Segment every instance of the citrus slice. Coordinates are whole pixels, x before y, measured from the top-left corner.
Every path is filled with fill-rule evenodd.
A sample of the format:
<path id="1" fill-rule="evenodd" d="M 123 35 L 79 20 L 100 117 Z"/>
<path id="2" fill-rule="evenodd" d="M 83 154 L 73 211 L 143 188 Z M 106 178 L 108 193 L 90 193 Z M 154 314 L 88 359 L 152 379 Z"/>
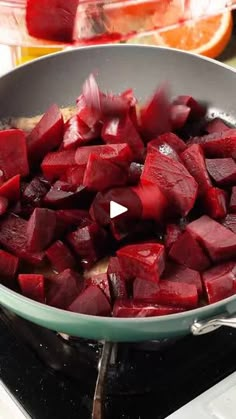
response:
<path id="1" fill-rule="evenodd" d="M 166 46 L 180 49 L 190 51 L 194 53 L 204 55 L 213 58 L 217 57 L 223 51 L 230 39 L 232 31 L 233 23 L 231 12 L 225 12 L 223 14 L 206 18 L 193 22 L 188 22 L 180 26 L 180 27 L 164 31 L 159 33 L 155 43 L 160 43 Z"/>

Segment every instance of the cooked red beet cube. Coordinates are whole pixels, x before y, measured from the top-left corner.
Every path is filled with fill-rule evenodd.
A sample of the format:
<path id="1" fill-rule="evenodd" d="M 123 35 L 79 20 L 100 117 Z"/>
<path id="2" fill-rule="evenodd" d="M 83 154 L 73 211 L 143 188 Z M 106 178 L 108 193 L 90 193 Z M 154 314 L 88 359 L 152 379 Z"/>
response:
<path id="1" fill-rule="evenodd" d="M 50 184 L 42 178 L 38 177 L 36 177 L 32 179 L 32 180 L 26 187 L 23 192 L 23 200 L 35 207 L 40 207 L 42 203 L 44 196 L 46 195 L 50 188 Z"/>
<path id="2" fill-rule="evenodd" d="M 217 132 L 199 137 L 194 137 L 189 140 L 187 144 L 201 144 L 202 147 L 206 156 L 211 157 L 227 158 L 228 157 L 236 158 L 236 129 L 231 129 L 221 132 Z"/>
<path id="3" fill-rule="evenodd" d="M 198 241 L 200 245 L 204 247 L 214 262 L 218 262 L 223 261 L 229 259 L 235 255 L 236 247 L 236 234 L 226 228 L 219 223 L 207 216 L 203 216 L 198 219 L 188 224 L 186 228 L 189 234 Z"/>
<path id="4" fill-rule="evenodd" d="M 95 139 L 96 138 L 100 136 L 101 130 L 101 115 L 100 111 L 97 111 L 87 104 L 86 99 L 82 93 L 77 99 L 76 103 L 77 107 L 77 115 L 80 121 L 81 121 L 90 129 L 90 133 L 89 135 Z"/>
<path id="5" fill-rule="evenodd" d="M 119 216 L 119 219 L 128 217 L 130 219 L 141 219 L 142 215 L 142 204 L 139 197 L 131 188 L 127 187 L 128 188 L 114 188 L 110 190 L 103 193 L 98 193 L 95 198 L 90 209 L 91 218 L 101 225 L 108 225 L 110 222 L 110 202 L 113 201 L 128 208 L 128 212 L 125 213 Z"/>
<path id="6" fill-rule="evenodd" d="M 190 118 L 193 119 L 198 119 L 202 117 L 206 114 L 206 108 L 192 97 L 193 96 L 181 95 L 177 97 L 176 97 L 174 101 L 174 104 L 184 105 L 190 108 L 191 112 L 190 113 Z"/>
<path id="7" fill-rule="evenodd" d="M 133 298 L 138 300 L 155 303 L 171 306 L 177 306 L 182 307 L 193 308 L 197 306 L 198 302 L 198 292 L 197 288 L 195 284 L 184 283 L 165 280 L 150 285 L 150 281 L 144 279 L 138 278 L 134 281 L 133 290 Z"/>
<path id="8" fill-rule="evenodd" d="M 26 139 L 25 134 L 22 130 L 15 129 L 0 131 L 0 167 L 4 174 L 5 181 L 6 181 L 16 175 L 26 176 L 29 172 L 29 169 L 27 155 Z"/>
<path id="9" fill-rule="evenodd" d="M 215 187 L 210 187 L 206 192 L 203 197 L 202 202 L 207 215 L 214 219 L 218 219 L 223 218 L 226 216 L 227 212 L 227 194 L 225 191 Z"/>
<path id="10" fill-rule="evenodd" d="M 142 183 L 152 183 L 160 187 L 161 191 L 166 195 L 167 199 L 169 199 L 171 204 L 176 206 L 176 209 L 181 215 L 186 216 L 193 207 L 195 202 L 198 189 L 198 185 L 194 179 L 183 165 L 169 157 L 165 156 L 157 151 L 154 153 L 148 153 L 141 178 Z"/>
<path id="11" fill-rule="evenodd" d="M 68 268 L 73 269 L 75 268 L 76 264 L 75 258 L 74 257 L 69 249 L 62 241 L 58 240 L 52 245 L 47 249 L 46 254 L 51 263 L 57 272 L 61 272 Z"/>
<path id="12" fill-rule="evenodd" d="M 178 104 L 172 104 L 170 110 L 170 119 L 172 127 L 173 130 L 177 130 L 183 128 L 187 121 L 191 112 L 191 110 L 189 106 Z"/>
<path id="13" fill-rule="evenodd" d="M 235 184 L 236 182 L 236 165 L 235 161 L 231 158 L 220 158 L 218 159 L 206 159 L 206 166 L 208 171 L 210 175 L 218 185 L 223 186 L 231 186 Z"/>
<path id="14" fill-rule="evenodd" d="M 90 190 L 97 191 L 102 191 L 112 187 L 124 185 L 127 180 L 127 173 L 125 170 L 109 161 L 103 159 L 95 154 L 90 154 L 84 174 L 83 185 Z"/>
<path id="15" fill-rule="evenodd" d="M 202 280 L 203 278 L 203 283 L 209 304 L 211 304 L 233 295 L 235 293 L 234 289 L 234 285 L 236 278 L 236 262 L 229 262 L 224 264 L 216 266 L 207 271 L 203 273 Z"/>
<path id="16" fill-rule="evenodd" d="M 108 277 L 107 273 L 103 273 L 92 276 L 91 278 L 86 279 L 86 286 L 94 285 L 99 287 L 104 293 L 109 301 L 111 300 L 110 290 Z"/>
<path id="17" fill-rule="evenodd" d="M 171 146 L 166 143 L 161 143 L 158 147 L 154 148 L 153 146 L 150 150 L 150 147 L 148 151 L 150 153 L 154 153 L 157 151 L 165 156 L 169 157 L 177 161 L 178 162 L 182 163 L 182 161 L 177 153 Z"/>
<path id="18" fill-rule="evenodd" d="M 121 93 L 122 98 L 126 98 L 124 99 L 127 100 L 129 104 L 129 109 L 128 111 L 130 118 L 135 126 L 138 130 L 139 126 L 137 112 L 136 108 L 137 102 L 137 100 L 134 95 L 133 89 L 127 89 L 127 90 Z"/>
<path id="19" fill-rule="evenodd" d="M 180 153 L 184 151 L 186 149 L 186 145 L 183 140 L 182 140 L 175 134 L 171 132 L 169 132 L 164 134 L 160 135 L 155 139 L 149 142 L 147 146 L 147 150 L 150 151 L 153 149 L 155 150 L 159 150 L 159 147 L 165 143 L 167 144 L 177 152 L 175 153 Z"/>
<path id="20" fill-rule="evenodd" d="M 59 147 L 62 141 L 63 135 L 64 124 L 62 114 L 56 103 L 49 108 L 35 127 L 28 136 L 27 141 L 29 159 L 31 164 L 36 163 L 43 159 L 46 154 L 56 148 Z"/>
<path id="21" fill-rule="evenodd" d="M 117 251 L 117 255 L 125 276 L 128 280 L 136 277 L 141 277 L 144 279 L 151 281 L 158 281 L 165 268 L 165 250 L 163 245 L 159 243 L 140 243 L 126 246 L 122 248 Z"/>
<path id="22" fill-rule="evenodd" d="M 0 168 L 0 186 L 4 184 L 5 180 L 5 177 L 3 172 Z"/>
<path id="23" fill-rule="evenodd" d="M 19 258 L 3 250 L 0 250 L 0 276 L 1 280 L 0 281 L 7 285 L 12 285 L 17 271 L 18 269 L 19 262 Z"/>
<path id="24" fill-rule="evenodd" d="M 63 141 L 63 148 L 66 149 L 74 148 L 88 143 L 99 136 L 98 132 L 91 129 L 82 121 L 78 115 L 74 115 L 66 122 L 64 130 Z"/>
<path id="25" fill-rule="evenodd" d="M 164 217 L 166 210 L 168 202 L 165 196 L 162 192 L 159 187 L 154 184 L 140 184 L 132 188 L 139 198 L 141 202 L 142 206 L 142 215 L 141 215 L 143 219 L 153 219 L 159 221 Z M 129 212 L 129 206 L 128 209 Z"/>
<path id="26" fill-rule="evenodd" d="M 116 257 L 111 257 L 109 260 L 109 264 L 107 269 L 107 273 L 110 283 L 111 295 L 114 301 L 118 298 L 126 298 L 127 296 L 127 292 L 125 279 L 124 274 L 122 269 L 118 258 Z"/>
<path id="27" fill-rule="evenodd" d="M 197 144 L 193 144 L 193 145 L 186 149 L 181 155 L 181 157 L 185 165 L 189 172 L 194 178 L 198 184 L 199 195 L 202 195 L 208 188 L 212 186 L 212 184 L 209 175 L 208 175 L 205 161 L 203 152 L 201 146 Z"/>
<path id="28" fill-rule="evenodd" d="M 203 293 L 202 292 L 202 285 L 200 273 L 197 271 L 189 268 L 183 265 L 173 264 L 175 263 L 169 263 L 167 265 L 163 275 L 163 280 L 165 280 L 173 282 L 179 282 L 183 283 L 192 284 L 196 286 L 199 294 Z"/>
<path id="29" fill-rule="evenodd" d="M 76 205 L 77 208 L 85 208 L 90 206 L 92 199 L 92 195 L 88 191 L 83 185 L 77 187 L 76 185 L 70 185 L 69 183 L 61 181 L 56 181 L 44 198 L 44 204 L 45 204 L 51 207 L 63 209 L 63 208 L 68 209 L 72 208 Z"/>
<path id="30" fill-rule="evenodd" d="M 72 185 L 78 186 L 82 185 L 83 181 L 84 174 L 86 167 L 87 166 L 77 166 L 77 165 L 67 169 L 65 174 L 61 177 L 61 180 L 65 181 L 68 183 Z"/>
<path id="31" fill-rule="evenodd" d="M 11 178 L 7 181 L 3 183 L 0 187 L 0 196 L 4 197 L 11 202 L 15 202 L 19 200 L 20 198 L 20 175 L 15 175 L 15 176 Z"/>
<path id="32" fill-rule="evenodd" d="M 236 214 L 227 214 L 225 218 L 224 219 L 223 221 L 222 219 L 222 224 L 227 228 L 229 229 L 236 234 Z"/>
<path id="33" fill-rule="evenodd" d="M 188 267 L 195 270 L 202 271 L 206 270 L 210 265 L 210 261 L 206 254 L 205 254 L 203 250 L 193 236 L 186 231 L 175 241 L 170 250 L 169 255 L 175 262 Z"/>
<path id="34" fill-rule="evenodd" d="M 0 196 L 0 216 L 5 214 L 7 210 L 9 202 L 8 203 L 8 199 L 3 196 Z"/>
<path id="35" fill-rule="evenodd" d="M 209 122 L 208 123 L 205 128 L 205 131 L 209 133 L 210 134 L 217 132 L 222 132 L 227 130 L 231 128 L 224 122 L 224 121 L 217 117 L 218 118 L 215 118 Z"/>
<path id="36" fill-rule="evenodd" d="M 79 274 L 70 269 L 66 269 L 55 276 L 50 280 L 48 293 L 47 296 L 47 303 L 50 305 L 58 308 L 65 309 L 70 305 L 84 288 L 84 282 L 83 278 L 81 278 Z"/>
<path id="37" fill-rule="evenodd" d="M 32 252 L 39 252 L 43 250 L 50 245 L 54 237 L 56 228 L 56 215 L 54 211 L 44 208 L 36 208 L 30 218 L 27 225 L 27 248 Z"/>
<path id="38" fill-rule="evenodd" d="M 235 213 L 236 211 L 236 188 L 235 186 L 232 188 L 232 192 L 230 200 L 230 204 L 229 206 L 230 212 Z"/>
<path id="39" fill-rule="evenodd" d="M 114 144 L 127 143 L 130 147 L 132 151 L 135 158 L 142 161 L 144 152 L 144 146 L 141 138 L 138 132 L 130 118 L 127 114 L 124 118 L 114 118 L 106 121 L 103 126 L 102 131 L 102 138 L 106 144 Z"/>
<path id="40" fill-rule="evenodd" d="M 74 166 L 75 164 L 75 151 L 73 150 L 63 150 L 65 151 L 54 152 L 48 153 L 44 158 L 42 162 L 41 167 L 43 173 L 46 179 L 52 180 L 60 178 L 65 172 L 68 169 Z"/>
<path id="41" fill-rule="evenodd" d="M 85 168 L 90 155 L 93 154 L 98 156 L 103 159 L 116 164 L 123 167 L 128 167 L 132 160 L 133 154 L 128 144 L 124 143 L 119 144 L 112 144 L 106 145 L 90 146 L 78 148 L 76 152 L 75 157 L 76 164 Z"/>
<path id="42" fill-rule="evenodd" d="M 156 304 L 151 304 L 143 302 L 139 302 L 131 300 L 117 300 L 114 305 L 113 310 L 113 317 L 129 318 L 130 317 L 145 317 L 160 316 L 182 312 L 186 310 L 186 308 L 177 307 L 173 306 L 168 306 Z"/>
<path id="43" fill-rule="evenodd" d="M 165 242 L 164 240 L 166 250 L 169 252 L 172 246 L 178 239 L 182 233 L 182 231 L 178 224 L 168 224 L 166 227 Z"/>
<path id="44" fill-rule="evenodd" d="M 139 183 L 143 168 L 143 165 L 139 163 L 133 162 L 132 162 L 129 167 L 128 170 L 128 176 L 127 183 L 130 185 L 136 185 Z"/>
<path id="45" fill-rule="evenodd" d="M 164 84 L 158 88 L 147 104 L 142 108 L 140 113 L 142 132 L 144 137 L 146 141 L 150 140 L 163 133 L 171 131 L 171 124 L 170 107 L 169 94 L 168 90 L 167 85 Z"/>
<path id="46" fill-rule="evenodd" d="M 31 0 L 27 0 L 26 15 L 26 23 L 28 32 L 31 36 L 48 40 L 52 40 L 65 42 L 69 42 L 73 40 L 73 34 L 77 9 L 78 4 L 78 0 L 72 0 L 68 3 L 64 0 L 43 0 L 37 1 Z"/>
<path id="47" fill-rule="evenodd" d="M 44 257 L 44 252 L 37 252 L 32 253 L 26 248 L 28 239 L 27 234 L 27 221 L 15 215 L 10 214 L 0 222 L 0 244 L 7 250 L 11 253 L 20 258 L 30 263 L 35 264 L 39 264 L 43 261 Z"/>
<path id="48" fill-rule="evenodd" d="M 83 227 L 90 223 L 91 219 L 88 212 L 84 210 L 70 209 L 68 210 L 57 210 L 56 213 L 57 218 L 70 228 L 77 227 Z"/>
<path id="49" fill-rule="evenodd" d="M 72 303 L 68 308 L 69 311 L 85 314 L 92 315 L 109 316 L 111 312 L 111 307 L 109 302 L 102 290 L 97 286 L 91 285 L 82 292 Z"/>
<path id="50" fill-rule="evenodd" d="M 45 302 L 45 280 L 43 275 L 37 274 L 19 274 L 18 277 L 18 281 L 23 295 L 36 301 L 43 303 Z"/>
<path id="51" fill-rule="evenodd" d="M 88 268 L 100 258 L 105 255 L 106 251 L 107 239 L 107 235 L 105 231 L 95 223 L 94 223 L 82 228 L 78 228 L 76 231 L 72 232 L 67 235 L 67 240 L 81 260 L 81 263 L 84 268 Z"/>

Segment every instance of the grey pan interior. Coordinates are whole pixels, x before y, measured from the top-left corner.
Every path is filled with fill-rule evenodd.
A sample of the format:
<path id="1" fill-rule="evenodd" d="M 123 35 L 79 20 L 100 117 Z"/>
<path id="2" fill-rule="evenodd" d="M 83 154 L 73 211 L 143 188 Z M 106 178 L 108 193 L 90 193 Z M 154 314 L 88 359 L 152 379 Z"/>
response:
<path id="1" fill-rule="evenodd" d="M 137 46 L 111 45 L 107 46 L 83 48 L 53 55 L 25 65 L 7 74 L 0 79 L 0 118 L 6 116 L 29 116 L 44 112 L 50 104 L 55 102 L 62 106 L 74 104 L 83 83 L 89 73 L 94 72 L 97 76 L 101 88 L 118 92 L 130 87 L 134 88 L 136 94 L 139 99 L 145 99 L 161 81 L 169 80 L 173 95 L 180 94 L 189 94 L 208 103 L 212 109 L 221 113 L 232 123 L 236 118 L 236 96 L 234 92 L 234 86 L 236 82 L 236 72 L 228 67 L 211 60 L 174 50 L 153 47 Z M 31 301 L 11 291 L 0 285 L 0 304 L 14 311 L 20 315 L 43 326 L 59 331 L 83 337 L 98 339 L 107 339 L 116 341 L 153 339 L 189 333 L 192 323 L 196 320 L 206 319 L 210 317 L 224 313 L 232 314 L 236 312 L 236 297 L 234 296 L 210 306 L 178 314 L 156 318 L 136 319 L 117 319 L 89 316 L 66 312 Z"/>

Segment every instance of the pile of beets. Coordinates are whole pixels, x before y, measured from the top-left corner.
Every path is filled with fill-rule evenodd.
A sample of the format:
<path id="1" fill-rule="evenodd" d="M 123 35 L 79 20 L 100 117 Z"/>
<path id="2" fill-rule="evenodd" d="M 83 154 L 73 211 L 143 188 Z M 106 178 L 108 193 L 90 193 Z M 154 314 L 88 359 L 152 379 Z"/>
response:
<path id="1" fill-rule="evenodd" d="M 75 115 L 65 122 L 57 105 L 52 105 L 29 135 L 15 128 L 0 131 L 0 277 L 3 284 L 36 301 L 66 310 L 93 315 L 124 317 L 136 317 L 157 316 L 180 312 L 216 302 L 234 294 L 236 290 L 236 130 L 231 128 L 218 118 L 210 121 L 206 119 L 206 109 L 191 96 L 180 96 L 170 101 L 167 87 L 163 84 L 143 107 L 139 107 L 131 89 L 119 94 L 105 94 L 99 90 L 95 78 L 91 75 L 84 84 L 82 93 L 77 100 Z M 128 208 L 127 212 L 110 220 L 110 200 Z M 88 275 L 89 270 L 104 257 L 108 258 L 107 269 L 102 273 Z"/>

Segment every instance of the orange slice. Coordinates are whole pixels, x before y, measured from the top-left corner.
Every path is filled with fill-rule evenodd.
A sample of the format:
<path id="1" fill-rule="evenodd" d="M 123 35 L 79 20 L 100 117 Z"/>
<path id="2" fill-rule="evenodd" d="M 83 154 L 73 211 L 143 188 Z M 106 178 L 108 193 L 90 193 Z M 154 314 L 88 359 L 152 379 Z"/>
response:
<path id="1" fill-rule="evenodd" d="M 206 18 L 193 22 L 188 22 L 177 28 L 164 31 L 155 36 L 155 44 L 157 44 L 189 51 L 199 54 L 214 58 L 221 54 L 229 41 L 232 33 L 233 21 L 231 12 L 225 12 L 223 14 Z"/>

